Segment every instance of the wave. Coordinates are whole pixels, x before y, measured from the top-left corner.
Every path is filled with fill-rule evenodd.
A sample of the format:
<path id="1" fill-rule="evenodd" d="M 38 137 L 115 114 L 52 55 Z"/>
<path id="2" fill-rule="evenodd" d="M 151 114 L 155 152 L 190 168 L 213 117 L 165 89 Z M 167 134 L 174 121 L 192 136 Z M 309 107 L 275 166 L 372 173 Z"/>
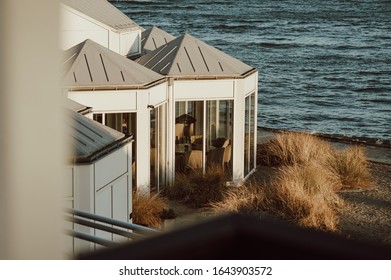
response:
<path id="1" fill-rule="evenodd" d="M 372 87 L 369 87 L 365 88 L 361 88 L 352 90 L 355 92 L 362 93 L 376 93 L 391 92 L 391 89 L 387 88 L 382 88 L 382 87 L 380 88 Z"/>
<path id="2" fill-rule="evenodd" d="M 334 102 L 327 101 L 321 100 L 312 100 L 307 102 L 321 107 L 336 107 L 337 104 L 337 106 L 339 105 Z"/>
<path id="3" fill-rule="evenodd" d="M 366 102 L 378 103 L 387 104 L 391 104 L 391 99 L 359 99 L 359 101 Z"/>
<path id="4" fill-rule="evenodd" d="M 216 26 L 217 29 L 234 30 L 242 30 L 253 29 L 254 27 L 254 26 L 246 24 L 242 25 L 243 24 L 221 24 Z"/>
<path id="5" fill-rule="evenodd" d="M 258 43 L 259 46 L 265 48 L 289 48 L 300 47 L 299 45 L 295 44 L 278 43 L 266 42 L 265 42 Z"/>

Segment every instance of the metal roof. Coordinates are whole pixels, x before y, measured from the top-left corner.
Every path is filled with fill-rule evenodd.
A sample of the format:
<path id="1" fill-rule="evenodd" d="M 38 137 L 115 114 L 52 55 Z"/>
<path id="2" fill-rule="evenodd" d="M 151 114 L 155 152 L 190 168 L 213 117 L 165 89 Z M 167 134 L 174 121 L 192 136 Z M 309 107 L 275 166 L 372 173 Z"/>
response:
<path id="1" fill-rule="evenodd" d="M 254 68 L 223 52 L 209 45 L 204 42 L 186 34 L 179 37 L 151 52 L 139 58 L 137 62 L 158 73 L 169 76 L 174 77 L 240 77 L 251 71 L 256 71 Z"/>
<path id="2" fill-rule="evenodd" d="M 175 39 L 176 37 L 162 30 L 155 26 L 152 27 L 142 32 L 142 39 L 141 44 L 142 50 L 144 54 L 148 53 L 162 46 Z"/>
<path id="3" fill-rule="evenodd" d="M 69 137 L 72 144 L 72 151 L 71 158 L 73 162 L 88 162 L 93 161 L 106 154 L 119 146 L 124 141 L 128 139 L 124 134 L 103 125 L 97 122 L 79 114 L 68 109 L 66 111 L 66 124 L 67 134 Z"/>
<path id="4" fill-rule="evenodd" d="M 67 109 L 69 109 L 80 114 L 85 114 L 91 112 L 91 110 L 92 108 L 81 104 L 75 101 L 68 98 L 63 98 L 65 99 L 63 103 Z"/>
<path id="5" fill-rule="evenodd" d="M 124 88 L 141 88 L 149 87 L 158 82 L 164 81 L 164 77 L 127 58 L 120 55 L 88 39 L 85 41 L 69 49 L 63 53 L 63 68 L 64 66 L 63 82 L 65 87 L 75 90 L 92 89 L 97 89 L 101 88 L 106 89 L 115 88 L 113 89 Z"/>
<path id="6" fill-rule="evenodd" d="M 139 28 L 137 24 L 106 0 L 61 0 L 62 3 L 92 18 L 118 31 Z"/>

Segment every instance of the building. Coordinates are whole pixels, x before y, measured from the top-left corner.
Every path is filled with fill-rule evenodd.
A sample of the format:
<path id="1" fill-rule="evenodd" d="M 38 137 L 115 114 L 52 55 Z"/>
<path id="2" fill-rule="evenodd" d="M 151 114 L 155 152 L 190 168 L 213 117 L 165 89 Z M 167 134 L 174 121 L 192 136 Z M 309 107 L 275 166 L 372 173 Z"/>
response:
<path id="1" fill-rule="evenodd" d="M 68 98 L 91 107 L 91 116 L 94 120 L 126 134 L 133 133 L 135 141 L 133 148 L 134 186 L 148 194 L 151 188 L 158 190 L 162 186 L 171 184 L 174 180 L 176 172 L 186 172 L 195 168 L 202 168 L 205 173 L 210 166 L 219 165 L 229 174 L 229 181 L 238 182 L 244 179 L 255 169 L 258 73 L 256 69 L 187 34 L 177 38 L 155 27 L 145 30 L 141 33 L 141 28 L 106 1 L 100 0 L 94 6 L 89 0 L 79 1 L 65 0 L 61 11 L 68 15 L 67 20 L 63 20 L 64 41 L 67 45 L 86 37 L 92 37 L 81 42 L 64 52 L 64 90 Z M 127 26 L 127 31 L 132 30 L 139 35 L 126 39 L 130 45 L 139 45 L 140 49 L 125 54 L 118 48 L 113 51 L 109 42 L 100 40 L 111 36 L 107 28 L 115 29 L 116 26 Z M 82 32 L 86 18 L 98 21 L 107 27 L 103 37 L 95 36 L 98 32 Z M 143 54 L 134 62 L 124 56 Z M 104 17 L 99 9 L 106 11 Z M 121 34 L 120 30 L 115 34 Z"/>
<path id="2" fill-rule="evenodd" d="M 87 40 L 64 52 L 63 58 L 64 64 L 64 73 L 63 80 L 65 96 L 77 102 L 91 107 L 90 117 L 103 124 L 127 135 L 133 135 L 135 142 L 133 149 L 134 188 L 137 187 L 148 194 L 152 180 L 152 185 L 166 184 L 166 168 L 168 168 L 166 144 L 167 145 L 166 113 L 168 94 L 168 87 L 166 78 L 144 67 L 139 64 L 108 49 L 91 40 Z M 145 155 L 149 155 L 151 146 L 155 149 L 153 158 Z M 151 124 L 158 126 L 156 130 Z"/>
<path id="3" fill-rule="evenodd" d="M 126 222 L 131 222 L 132 204 L 132 137 L 105 126 L 67 108 L 66 113 L 66 134 L 69 138 L 67 142 L 72 144 L 71 153 L 67 160 L 64 172 L 63 203 L 66 208 L 76 209 Z M 79 252 L 93 249 L 97 245 L 70 237 L 66 237 L 65 242 L 69 257 Z M 80 232 L 115 241 L 118 237 L 109 233 L 78 225 L 67 223 L 67 228 Z"/>
<path id="4" fill-rule="evenodd" d="M 142 29 L 135 23 L 106 0 L 61 0 L 60 15 L 61 19 L 60 32 L 60 45 L 63 50 L 67 49 L 84 41 L 90 39 L 124 56 L 136 56 L 141 54 L 141 33 Z"/>
<path id="5" fill-rule="evenodd" d="M 169 110 L 169 122 L 168 129 L 170 150 L 175 152 L 169 154 L 169 160 L 175 163 L 175 170 L 182 170 L 187 167 L 194 168 L 201 168 L 205 171 L 208 167 L 216 164 L 222 167 L 231 174 L 232 181 L 236 182 L 242 180 L 255 169 L 256 141 L 256 133 L 258 77 L 258 73 L 256 69 L 187 34 L 185 34 L 148 53 L 136 61 L 142 65 L 168 78 Z"/>

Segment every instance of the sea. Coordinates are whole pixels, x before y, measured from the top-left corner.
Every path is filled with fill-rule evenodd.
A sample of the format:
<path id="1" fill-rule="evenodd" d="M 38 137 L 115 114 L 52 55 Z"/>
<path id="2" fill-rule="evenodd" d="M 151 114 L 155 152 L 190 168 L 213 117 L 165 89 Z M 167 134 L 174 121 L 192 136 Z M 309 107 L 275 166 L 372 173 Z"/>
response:
<path id="1" fill-rule="evenodd" d="M 347 136 L 366 137 L 387 141 L 391 141 L 391 0 L 248 0 L 244 1 L 230 0 L 219 1 L 197 0 L 135 0 L 111 2 L 143 28 L 148 28 L 154 25 L 176 36 L 188 33 L 258 69 L 259 73 L 258 112 L 258 126 L 269 128 Z"/>

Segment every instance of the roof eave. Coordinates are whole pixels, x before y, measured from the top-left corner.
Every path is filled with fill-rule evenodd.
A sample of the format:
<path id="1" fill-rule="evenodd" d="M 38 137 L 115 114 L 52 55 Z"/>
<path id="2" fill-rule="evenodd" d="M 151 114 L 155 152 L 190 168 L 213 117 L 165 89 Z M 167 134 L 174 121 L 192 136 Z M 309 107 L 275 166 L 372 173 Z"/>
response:
<path id="1" fill-rule="evenodd" d="M 113 151 L 114 150 L 118 149 L 129 143 L 134 141 L 133 136 L 134 135 L 127 135 L 129 136 L 125 136 L 106 146 L 101 148 L 98 150 L 90 154 L 82 156 L 76 156 L 71 159 L 70 162 L 74 164 L 89 164 L 94 162 Z"/>
<path id="2" fill-rule="evenodd" d="M 212 75 L 172 75 L 168 74 L 167 77 L 172 78 L 176 80 L 208 80 L 229 79 L 243 79 L 257 72 L 257 68 L 253 68 L 241 74 L 232 74 Z"/>
<path id="3" fill-rule="evenodd" d="M 66 85 L 63 87 L 69 91 L 88 91 L 109 90 L 131 90 L 148 89 L 163 83 L 167 81 L 167 77 L 164 77 L 160 79 L 152 82 L 140 85 L 102 85 L 90 86 L 92 85 L 84 86 L 66 86 Z"/>

